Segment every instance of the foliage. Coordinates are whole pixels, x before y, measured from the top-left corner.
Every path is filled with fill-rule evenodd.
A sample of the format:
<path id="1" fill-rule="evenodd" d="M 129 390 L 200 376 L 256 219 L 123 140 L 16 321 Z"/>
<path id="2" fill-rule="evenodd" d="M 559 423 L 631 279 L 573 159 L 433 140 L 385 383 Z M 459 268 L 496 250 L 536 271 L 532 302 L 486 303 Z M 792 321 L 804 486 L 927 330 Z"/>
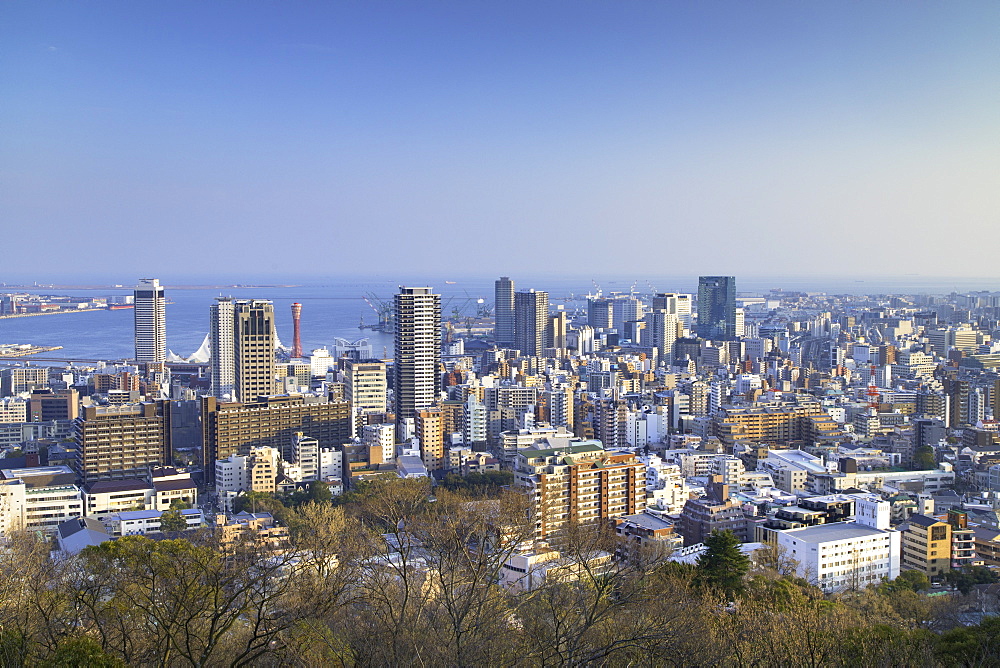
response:
<path id="1" fill-rule="evenodd" d="M 877 587 L 881 593 L 888 593 L 906 590 L 917 592 L 925 591 L 930 588 L 930 580 L 928 576 L 921 571 L 911 570 L 905 570 L 900 573 L 898 577 L 891 581 L 885 581 Z"/>
<path id="2" fill-rule="evenodd" d="M 179 510 L 175 509 L 162 512 L 160 519 L 160 530 L 164 532 L 177 532 L 184 531 L 187 527 L 187 522 Z"/>
<path id="3" fill-rule="evenodd" d="M 66 638 L 58 644 L 52 656 L 40 662 L 39 667 L 44 668 L 125 668 L 126 664 L 115 656 L 104 651 L 99 642 L 88 636 Z"/>
<path id="4" fill-rule="evenodd" d="M 639 554 L 622 549 L 622 538 L 605 524 L 574 524 L 538 543 L 527 497 L 508 490 L 484 499 L 440 488 L 432 499 L 427 480 L 376 479 L 356 487 L 350 504 L 308 501 L 284 510 L 289 536 L 246 533 L 234 536 L 206 528 L 169 541 L 130 536 L 86 549 L 76 557 L 50 558 L 47 545 L 31 533 L 13 533 L 0 549 L 0 665 L 79 666 L 304 666 L 447 665 L 548 666 L 702 665 L 707 666 L 989 666 L 1000 656 L 1000 621 L 991 618 L 968 628 L 956 624 L 960 595 L 928 597 L 923 579 L 904 573 L 896 582 L 830 596 L 800 578 L 780 550 L 764 554 L 751 571 L 732 534 L 713 534 L 697 566 L 667 562 L 661 552 Z M 518 574 L 505 565 L 528 544 L 539 557 L 553 557 L 550 571 Z M 988 576 L 971 568 L 963 577 L 984 579 Z"/>
<path id="5" fill-rule="evenodd" d="M 479 473 L 471 473 L 465 476 L 448 473 L 440 483 L 441 487 L 450 491 L 463 493 L 475 497 L 494 497 L 513 484 L 514 477 L 512 471 L 487 471 Z"/>
<path id="6" fill-rule="evenodd" d="M 936 468 L 937 464 L 935 458 L 934 449 L 928 445 L 923 445 L 916 448 L 913 455 L 913 466 L 914 470 L 932 470 Z"/>
<path id="7" fill-rule="evenodd" d="M 706 551 L 697 559 L 697 583 L 703 586 L 717 588 L 730 598 L 743 591 L 743 580 L 750 568 L 750 558 L 740 550 L 741 543 L 734 533 L 728 530 L 714 531 L 705 541 Z"/>
<path id="8" fill-rule="evenodd" d="M 1000 581 L 1000 577 L 992 570 L 983 566 L 973 566 L 962 569 L 954 569 L 944 574 L 944 580 L 951 585 L 958 589 L 961 593 L 966 595 L 970 593 L 973 587 L 980 584 L 990 584 Z"/>

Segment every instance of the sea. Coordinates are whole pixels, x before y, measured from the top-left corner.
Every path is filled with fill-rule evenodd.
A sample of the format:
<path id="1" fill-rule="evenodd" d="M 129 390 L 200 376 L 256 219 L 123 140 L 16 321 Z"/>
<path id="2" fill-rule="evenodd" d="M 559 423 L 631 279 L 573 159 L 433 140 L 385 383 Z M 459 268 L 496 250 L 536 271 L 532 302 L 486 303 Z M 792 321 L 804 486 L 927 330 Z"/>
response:
<path id="1" fill-rule="evenodd" d="M 291 303 L 302 303 L 301 336 L 304 353 L 323 347 L 332 350 L 337 338 L 352 342 L 366 338 L 376 357 L 393 355 L 392 335 L 359 327 L 377 323 L 377 312 L 365 299 L 377 307 L 379 299 L 390 303 L 399 286 L 429 286 L 442 296 L 442 315 L 474 316 L 479 308 L 492 306 L 494 277 L 449 277 L 347 278 L 282 281 L 272 276 L 260 284 L 226 285 L 199 278 L 160 277 L 166 286 L 167 348 L 176 354 L 187 358 L 200 347 L 209 329 L 209 307 L 216 297 L 273 300 L 279 337 L 284 345 L 292 345 Z M 125 360 L 134 354 L 133 309 L 103 310 L 0 319 L 0 343 L 63 347 L 37 358 Z M 834 294 L 942 294 L 1000 290 L 1000 278 L 946 278 L 913 275 L 858 279 L 851 277 L 736 277 L 739 295 L 763 294 L 773 289 Z M 522 277 L 514 276 L 516 290 L 533 289 L 549 291 L 552 307 L 580 313 L 586 308 L 586 295 L 601 291 L 605 296 L 614 293 L 697 292 L 697 276 Z M 84 290 L 29 288 L 32 293 L 89 297 L 131 294 L 131 288 L 98 287 Z M 0 293 L 11 289 L 0 286 Z"/>

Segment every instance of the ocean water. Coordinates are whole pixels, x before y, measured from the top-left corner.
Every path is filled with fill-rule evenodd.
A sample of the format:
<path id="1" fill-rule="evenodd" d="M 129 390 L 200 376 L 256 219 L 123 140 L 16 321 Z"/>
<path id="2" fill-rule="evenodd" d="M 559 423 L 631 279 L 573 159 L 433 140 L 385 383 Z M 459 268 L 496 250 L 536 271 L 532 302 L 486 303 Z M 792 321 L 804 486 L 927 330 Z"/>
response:
<path id="1" fill-rule="evenodd" d="M 331 347 L 337 337 L 351 341 L 367 337 L 376 356 L 393 355 L 393 336 L 358 327 L 362 319 L 370 325 L 378 320 L 375 312 L 361 296 L 370 293 L 390 302 L 399 285 L 429 286 L 442 295 L 443 315 L 474 315 L 479 298 L 492 305 L 494 277 L 445 279 L 409 276 L 394 280 L 320 280 L 294 287 L 177 288 L 183 280 L 160 279 L 167 287 L 167 348 L 182 356 L 189 356 L 198 349 L 208 331 L 209 307 L 216 296 L 250 299 L 269 299 L 274 302 L 279 337 L 286 346 L 292 344 L 291 303 L 298 301 L 303 305 L 301 320 L 303 350 L 307 354 L 315 348 Z M 46 354 L 46 358 L 123 359 L 134 355 L 132 309 L 47 315 L 0 320 L 0 343 L 27 343 L 43 346 L 63 346 L 62 350 Z M 852 277 L 736 277 L 739 293 L 763 293 L 773 288 L 835 294 L 941 294 L 1000 289 L 1000 279 L 955 279 L 914 276 L 857 279 Z M 514 276 L 517 289 L 549 290 L 551 303 L 571 310 L 585 308 L 584 296 L 600 287 L 604 294 L 634 290 L 645 295 L 657 291 L 696 292 L 697 276 L 621 277 L 542 277 L 526 278 Z M 87 290 L 51 290 L 53 294 L 87 297 L 131 293 L 131 289 L 101 289 Z M 267 283 L 277 282 L 272 276 Z"/>

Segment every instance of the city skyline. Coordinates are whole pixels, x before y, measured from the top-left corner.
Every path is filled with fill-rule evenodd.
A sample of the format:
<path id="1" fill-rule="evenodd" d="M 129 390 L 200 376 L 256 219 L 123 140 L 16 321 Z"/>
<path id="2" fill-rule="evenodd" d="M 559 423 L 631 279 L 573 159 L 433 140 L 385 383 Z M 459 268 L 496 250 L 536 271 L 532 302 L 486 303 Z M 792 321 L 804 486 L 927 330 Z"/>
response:
<path id="1" fill-rule="evenodd" d="M 0 8 L 0 51 L 6 62 L 0 190 L 8 246 L 34 248 L 40 231 L 65 243 L 48 246 L 41 260 L 29 253 L 7 258 L 7 278 L 42 274 L 94 275 L 89 256 L 114 252 L 116 269 L 128 275 L 205 275 L 205 256 L 217 275 L 237 276 L 261 238 L 297 248 L 298 271 L 277 258 L 256 264 L 257 276 L 379 274 L 369 254 L 329 253 L 330 245 L 373 244 L 382 263 L 396 272 L 423 274 L 435 259 L 457 274 L 589 273 L 580 267 L 599 266 L 607 273 L 652 274 L 667 260 L 678 274 L 991 276 L 991 250 L 999 239 L 997 54 L 993 41 L 1000 10 L 994 3 L 808 5 L 776 2 L 696 4 L 440 3 L 270 4 L 175 3 L 158 6 L 10 3 Z M 545 268 L 521 249 L 526 237 L 542 248 L 578 240 L 573 254 L 549 254 Z M 947 254 L 932 240 L 946 230 L 969 242 Z M 149 247 L 199 250 L 149 255 Z"/>

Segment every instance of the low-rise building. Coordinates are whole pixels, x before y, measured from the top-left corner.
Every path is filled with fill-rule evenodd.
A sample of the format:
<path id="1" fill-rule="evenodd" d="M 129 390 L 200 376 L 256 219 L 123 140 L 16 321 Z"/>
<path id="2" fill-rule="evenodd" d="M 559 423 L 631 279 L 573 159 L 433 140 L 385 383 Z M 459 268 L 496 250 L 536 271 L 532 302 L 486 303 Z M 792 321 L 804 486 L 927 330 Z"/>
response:
<path id="1" fill-rule="evenodd" d="M 143 480 L 134 479 L 132 480 L 101 480 L 88 483 L 83 488 L 83 494 L 85 513 L 88 517 L 93 517 L 99 520 L 110 514 L 131 510 L 148 510 L 154 505 L 155 490 L 151 484 Z"/>
<path id="2" fill-rule="evenodd" d="M 142 511 L 128 511 L 114 514 L 105 518 L 103 523 L 110 535 L 116 537 L 131 535 L 144 535 L 148 533 L 161 531 L 161 518 L 164 511 L 156 510 L 146 510 Z M 186 509 L 179 511 L 181 516 L 185 519 L 188 529 L 194 529 L 200 527 L 204 524 L 204 517 L 201 509 Z"/>
<path id="3" fill-rule="evenodd" d="M 837 522 L 775 532 L 776 543 L 785 549 L 788 556 L 797 562 L 797 574 L 815 584 L 828 593 L 854 589 L 861 589 L 886 579 L 891 580 L 898 576 L 900 569 L 900 533 L 890 529 L 890 505 L 874 496 L 864 497 L 858 495 L 856 503 L 856 520 L 849 522 Z"/>

